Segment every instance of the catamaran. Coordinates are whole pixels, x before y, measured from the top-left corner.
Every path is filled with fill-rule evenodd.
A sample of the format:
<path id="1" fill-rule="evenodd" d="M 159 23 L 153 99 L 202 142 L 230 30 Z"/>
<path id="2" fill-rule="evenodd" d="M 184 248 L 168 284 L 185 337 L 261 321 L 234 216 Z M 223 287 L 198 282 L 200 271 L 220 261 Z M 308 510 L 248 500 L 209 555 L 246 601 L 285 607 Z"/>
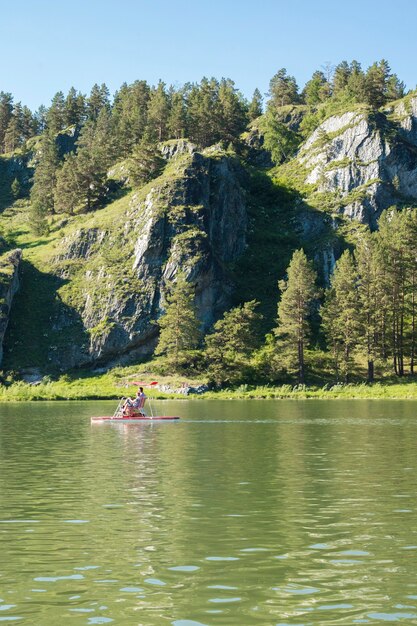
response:
<path id="1" fill-rule="evenodd" d="M 178 416 L 168 416 L 155 414 L 151 402 L 148 398 L 149 415 L 145 413 L 144 407 L 142 407 L 138 410 L 132 412 L 126 413 L 124 409 L 126 398 L 122 397 L 113 415 L 111 416 L 99 416 L 91 417 L 91 423 L 115 422 L 130 423 L 149 421 L 166 420 L 177 420 L 181 418 Z M 146 387 L 144 386 L 155 387 L 158 383 L 156 380 L 149 383 L 138 382 L 136 381 L 132 383 L 137 386 Z"/>

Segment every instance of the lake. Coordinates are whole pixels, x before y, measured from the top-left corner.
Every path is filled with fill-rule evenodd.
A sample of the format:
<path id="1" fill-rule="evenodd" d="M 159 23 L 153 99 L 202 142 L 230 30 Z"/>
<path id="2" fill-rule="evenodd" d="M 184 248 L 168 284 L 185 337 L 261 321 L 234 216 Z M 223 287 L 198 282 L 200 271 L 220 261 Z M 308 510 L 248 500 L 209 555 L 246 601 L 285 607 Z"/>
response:
<path id="1" fill-rule="evenodd" d="M 90 416 L 113 413 L 114 402 L 50 402 L 0 405 L 0 622 L 41 626 L 106 624 L 148 626 L 253 626 L 382 624 L 389 621 L 417 625 L 417 401 L 310 400 L 216 401 L 159 401 L 159 413 L 181 415 L 179 422 L 127 424 L 90 424 Z"/>

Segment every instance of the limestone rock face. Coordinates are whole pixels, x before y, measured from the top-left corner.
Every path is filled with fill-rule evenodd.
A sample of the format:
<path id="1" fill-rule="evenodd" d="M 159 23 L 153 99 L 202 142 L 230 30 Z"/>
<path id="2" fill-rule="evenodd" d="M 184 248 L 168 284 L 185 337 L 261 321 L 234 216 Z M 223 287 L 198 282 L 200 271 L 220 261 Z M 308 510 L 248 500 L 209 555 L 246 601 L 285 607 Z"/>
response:
<path id="1" fill-rule="evenodd" d="M 3 342 L 9 319 L 13 298 L 19 287 L 19 280 L 18 273 L 23 251 L 16 249 L 3 255 L 0 259 L 0 364 L 3 357 Z"/>
<path id="2" fill-rule="evenodd" d="M 408 110 L 403 102 L 395 109 L 372 114 L 364 111 L 353 111 L 330 117 L 321 124 L 301 147 L 297 157 L 298 162 L 306 169 L 306 182 L 315 185 L 319 192 L 332 192 L 338 195 L 340 202 L 339 212 L 351 218 L 373 226 L 383 210 L 396 203 L 417 200 L 417 97 L 409 101 Z"/>
<path id="3" fill-rule="evenodd" d="M 164 310 L 167 290 L 180 271 L 195 285 L 195 302 L 199 318 L 206 329 L 229 307 L 232 288 L 228 266 L 238 258 L 245 249 L 247 221 L 244 193 L 241 183 L 244 173 L 238 162 L 223 154 L 203 154 L 187 147 L 171 158 L 172 171 L 131 196 L 127 210 L 106 227 L 82 228 L 63 239 L 56 259 L 57 273 L 70 281 L 78 281 L 78 301 L 72 302 L 89 334 L 89 345 L 70 352 L 56 351 L 51 357 L 66 368 L 94 361 L 108 361 L 151 353 L 156 344 L 157 328 L 155 322 Z M 55 324 L 67 323 L 64 319 Z"/>
<path id="4" fill-rule="evenodd" d="M 168 160 L 172 159 L 172 158 L 181 154 L 193 154 L 196 150 L 196 146 L 192 143 L 186 139 L 180 139 L 176 140 L 171 140 L 160 144 L 159 148 L 163 157 Z"/>

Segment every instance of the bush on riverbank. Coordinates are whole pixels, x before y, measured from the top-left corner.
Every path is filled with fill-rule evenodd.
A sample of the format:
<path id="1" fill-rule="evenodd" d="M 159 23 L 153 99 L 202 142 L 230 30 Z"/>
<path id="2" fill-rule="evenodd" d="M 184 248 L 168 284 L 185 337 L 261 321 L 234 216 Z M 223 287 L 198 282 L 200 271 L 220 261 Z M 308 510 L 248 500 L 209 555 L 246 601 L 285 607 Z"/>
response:
<path id="1" fill-rule="evenodd" d="M 199 395 L 186 396 L 181 390 L 186 386 L 196 386 L 206 381 L 184 380 L 177 377 L 162 376 L 158 378 L 159 386 L 174 392 L 171 394 L 156 387 L 146 389 L 146 394 L 153 399 L 182 399 L 187 398 L 218 399 L 381 399 L 417 399 L 417 382 L 406 380 L 400 383 L 389 380 L 371 385 L 365 384 L 331 384 L 307 386 L 286 384 L 273 386 L 269 385 L 241 385 L 237 387 L 209 391 Z M 65 375 L 55 381 L 45 379 L 36 385 L 20 381 L 0 387 L 0 401 L 88 400 L 117 400 L 124 396 L 133 396 L 137 388 L 133 381 L 152 381 L 149 372 L 133 372 L 131 368 L 118 368 L 110 372 L 95 375 L 84 373 L 76 378 Z"/>

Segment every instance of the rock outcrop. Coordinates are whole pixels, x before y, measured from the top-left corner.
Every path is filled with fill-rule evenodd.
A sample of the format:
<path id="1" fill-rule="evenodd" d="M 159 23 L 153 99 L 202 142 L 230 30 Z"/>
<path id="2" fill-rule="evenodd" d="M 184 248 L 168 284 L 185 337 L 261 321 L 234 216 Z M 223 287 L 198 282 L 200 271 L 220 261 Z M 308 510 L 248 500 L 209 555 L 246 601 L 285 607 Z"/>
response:
<path id="1" fill-rule="evenodd" d="M 297 156 L 298 164 L 306 170 L 305 182 L 314 185 L 318 192 L 328 192 L 335 194 L 334 203 L 340 213 L 374 227 L 382 211 L 392 205 L 415 201 L 417 197 L 417 96 L 408 101 L 407 106 L 403 101 L 396 107 L 381 112 L 373 113 L 361 109 L 330 117 L 321 124 L 301 147 Z"/>
<path id="2" fill-rule="evenodd" d="M 20 249 L 16 249 L 0 256 L 0 363 L 2 362 L 3 356 L 3 342 L 9 319 L 10 311 L 12 304 L 13 298 L 19 286 L 19 276 L 18 276 L 20 261 L 21 263 L 22 253 Z"/>
<path id="3" fill-rule="evenodd" d="M 228 266 L 237 259 L 245 249 L 247 220 L 245 201 L 241 181 L 245 174 L 238 162 L 220 152 L 199 153 L 185 143 L 171 158 L 165 174 L 142 190 L 131 195 L 127 210 L 105 227 L 82 228 L 62 240 L 55 262 L 56 272 L 72 286 L 61 291 L 62 301 L 75 308 L 89 334 L 89 345 L 75 350 L 57 350 L 49 357 L 65 368 L 95 361 L 107 361 L 123 355 L 149 354 L 154 348 L 157 335 L 156 321 L 163 311 L 167 290 L 180 271 L 195 285 L 195 301 L 198 315 L 206 329 L 229 307 L 233 287 Z M 54 320 L 55 328 L 68 323 L 68 317 Z M 74 284 L 78 285 L 78 298 L 73 298 Z"/>

